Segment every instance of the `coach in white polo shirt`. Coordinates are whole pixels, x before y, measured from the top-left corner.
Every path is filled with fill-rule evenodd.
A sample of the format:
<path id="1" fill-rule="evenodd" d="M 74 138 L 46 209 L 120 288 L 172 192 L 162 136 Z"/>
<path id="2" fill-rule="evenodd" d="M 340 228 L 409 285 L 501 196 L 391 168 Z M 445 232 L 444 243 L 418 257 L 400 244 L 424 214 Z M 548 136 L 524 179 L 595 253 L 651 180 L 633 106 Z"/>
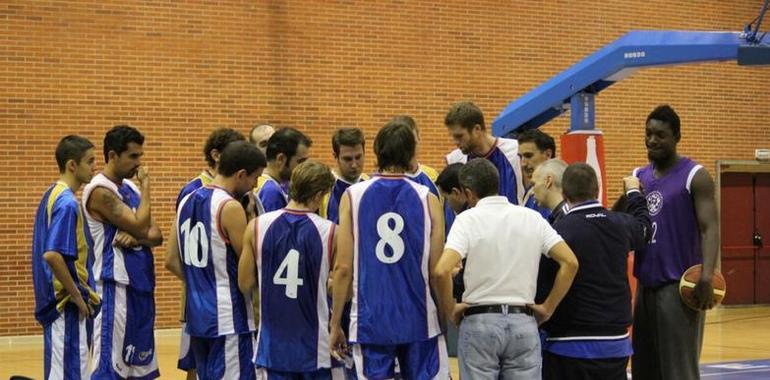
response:
<path id="1" fill-rule="evenodd" d="M 439 306 L 443 315 L 459 325 L 458 352 L 461 378 L 466 379 L 541 379 L 541 354 L 538 324 L 548 320 L 570 287 L 579 265 L 573 252 L 540 214 L 532 210 L 511 204 L 505 197 L 498 195 L 499 176 L 495 167 L 486 159 L 474 159 L 467 163 L 459 172 L 459 181 L 472 208 L 458 215 L 447 239 L 445 249 L 433 272 Z M 543 304 L 534 305 L 540 254 L 548 255 L 560 265 L 552 290 Z M 461 304 L 456 304 L 452 296 L 452 271 L 462 259 L 466 259 L 464 278 L 465 286 Z"/>

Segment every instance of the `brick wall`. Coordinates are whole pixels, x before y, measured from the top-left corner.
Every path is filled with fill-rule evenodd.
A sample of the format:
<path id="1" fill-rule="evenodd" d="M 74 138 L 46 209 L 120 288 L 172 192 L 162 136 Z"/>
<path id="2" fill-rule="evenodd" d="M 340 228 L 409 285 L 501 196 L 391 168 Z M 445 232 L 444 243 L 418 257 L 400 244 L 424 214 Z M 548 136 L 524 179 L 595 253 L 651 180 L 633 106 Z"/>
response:
<path id="1" fill-rule="evenodd" d="M 443 154 L 453 147 L 443 128 L 444 111 L 455 101 L 471 98 L 486 111 L 489 122 L 509 102 L 626 32 L 634 29 L 737 30 L 756 16 L 761 1 L 629 1 L 548 2 L 468 1 L 327 2 L 299 1 L 148 2 L 116 1 L 64 2 L 8 0 L 0 4 L 0 153 L 6 168 L 0 172 L 0 336 L 41 333 L 34 321 L 30 266 L 31 229 L 35 208 L 43 191 L 58 176 L 52 150 L 61 136 L 74 132 L 91 138 L 100 150 L 103 133 L 115 123 L 130 123 L 146 134 L 146 162 L 153 178 L 154 216 L 167 234 L 176 191 L 205 165 L 200 150 L 206 134 L 216 126 L 229 126 L 246 132 L 251 124 L 266 122 L 303 129 L 315 140 L 312 156 L 331 163 L 330 134 L 336 126 L 360 126 L 370 140 L 391 114 L 412 114 L 422 129 L 421 161 L 441 168 Z M 611 199 L 618 194 L 621 176 L 646 161 L 642 141 L 645 116 L 658 103 L 672 103 L 679 112 L 683 123 L 682 152 L 705 164 L 713 174 L 716 159 L 751 159 L 754 147 L 770 147 L 770 69 L 738 67 L 734 62 L 646 70 L 602 93 L 597 99 L 597 126 L 604 130 Z M 163 247 L 156 250 L 158 327 L 176 326 L 178 285 L 162 267 Z M 548 124 L 544 130 L 556 136 L 568 128 L 566 116 Z M 375 161 L 370 151 L 368 167 Z"/>

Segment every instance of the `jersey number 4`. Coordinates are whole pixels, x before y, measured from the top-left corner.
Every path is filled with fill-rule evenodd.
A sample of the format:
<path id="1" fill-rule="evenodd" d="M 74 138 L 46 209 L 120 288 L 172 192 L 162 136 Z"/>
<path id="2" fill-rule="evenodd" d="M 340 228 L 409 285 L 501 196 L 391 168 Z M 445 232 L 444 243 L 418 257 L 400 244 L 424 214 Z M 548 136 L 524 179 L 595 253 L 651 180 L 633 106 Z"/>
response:
<path id="1" fill-rule="evenodd" d="M 191 265 L 200 268 L 205 268 L 207 265 L 209 253 L 209 244 L 204 225 L 202 222 L 197 222 L 191 229 L 191 220 L 187 219 L 181 226 L 180 230 L 182 235 L 180 240 L 185 242 L 183 252 L 185 265 Z"/>
<path id="2" fill-rule="evenodd" d="M 279 266 L 273 277 L 273 284 L 278 285 L 285 285 L 285 296 L 292 299 L 297 299 L 298 287 L 303 285 L 303 279 L 299 277 L 299 257 L 300 253 L 295 249 L 291 249 Z"/>

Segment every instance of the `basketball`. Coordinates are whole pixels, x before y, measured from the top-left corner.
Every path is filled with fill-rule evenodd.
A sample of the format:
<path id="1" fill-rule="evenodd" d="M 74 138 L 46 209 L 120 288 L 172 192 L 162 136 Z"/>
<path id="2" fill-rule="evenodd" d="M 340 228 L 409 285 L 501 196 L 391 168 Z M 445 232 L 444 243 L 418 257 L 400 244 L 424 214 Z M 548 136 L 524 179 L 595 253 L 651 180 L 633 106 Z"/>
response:
<path id="1" fill-rule="evenodd" d="M 700 310 L 696 305 L 696 301 L 694 293 L 694 289 L 701 276 L 702 266 L 703 265 L 699 264 L 689 268 L 682 276 L 680 280 L 679 287 L 680 296 L 685 304 L 689 307 L 695 310 Z M 725 280 L 720 271 L 715 271 L 712 280 L 713 293 L 714 293 L 715 306 L 719 305 L 723 299 L 726 293 L 726 285 Z"/>

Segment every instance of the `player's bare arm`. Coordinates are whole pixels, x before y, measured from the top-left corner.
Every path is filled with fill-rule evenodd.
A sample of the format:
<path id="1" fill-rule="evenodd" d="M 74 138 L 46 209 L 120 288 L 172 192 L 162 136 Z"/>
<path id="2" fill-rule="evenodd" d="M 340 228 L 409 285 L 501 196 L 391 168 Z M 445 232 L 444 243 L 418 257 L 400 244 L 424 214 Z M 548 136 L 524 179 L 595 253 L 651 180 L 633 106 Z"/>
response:
<path id="1" fill-rule="evenodd" d="M 251 220 L 247 225 L 243 233 L 242 242 L 242 248 L 239 260 L 238 271 L 238 284 L 240 291 L 244 294 L 250 294 L 256 286 L 256 264 L 254 256 L 255 253 L 253 249 L 254 243 L 255 228 L 258 222 L 258 217 Z"/>
<path id="2" fill-rule="evenodd" d="M 233 248 L 234 252 L 239 256 L 242 252 L 244 231 L 246 230 L 247 222 L 246 214 L 239 201 L 234 200 L 230 200 L 222 207 L 222 211 L 220 217 L 219 224 L 222 230 L 226 235 L 225 237 Z"/>
<path id="3" fill-rule="evenodd" d="M 165 259 L 165 268 L 168 270 L 178 278 L 184 282 L 185 280 L 183 273 L 181 257 L 178 244 L 177 229 L 175 225 L 171 230 L 171 236 L 167 246 L 167 249 Z"/>
<path id="4" fill-rule="evenodd" d="M 438 262 L 431 272 L 431 282 L 436 296 L 441 318 L 451 319 L 454 324 L 459 326 L 460 318 L 461 315 L 454 313 L 456 305 L 452 292 L 453 286 L 452 281 L 453 271 L 461 261 L 461 255 L 453 249 L 446 248 L 438 261 Z"/>
<path id="5" fill-rule="evenodd" d="M 350 212 L 350 200 L 349 196 L 346 192 L 341 198 L 339 211 L 340 219 L 340 225 L 338 229 L 337 242 L 337 249 L 333 275 L 332 293 L 333 305 L 329 340 L 333 355 L 340 358 L 340 353 L 347 348 L 347 342 L 341 327 L 341 320 L 345 304 L 348 298 L 352 282 L 353 252 L 353 243 L 352 222 Z"/>
<path id="6" fill-rule="evenodd" d="M 696 172 L 691 185 L 695 212 L 701 236 L 701 243 L 703 255 L 703 269 L 701 278 L 695 289 L 696 297 L 702 310 L 714 308 L 713 291 L 711 282 L 718 258 L 719 236 L 719 225 L 717 208 L 715 198 L 715 185 L 707 170 L 703 168 Z"/>
<path id="7" fill-rule="evenodd" d="M 142 194 L 140 204 L 135 213 L 113 193 L 107 189 L 102 187 L 95 188 L 86 205 L 89 212 L 102 222 L 108 222 L 116 226 L 120 229 L 132 235 L 136 240 L 140 241 L 148 238 L 148 233 L 152 224 L 150 208 L 149 179 L 144 167 L 140 167 L 137 176 L 140 182 Z"/>
<path id="8" fill-rule="evenodd" d="M 437 197 L 431 193 L 429 195 L 429 208 L 431 216 L 431 240 L 429 260 L 429 268 L 432 272 L 442 254 L 444 248 L 445 230 L 444 212 L 441 203 Z"/>

